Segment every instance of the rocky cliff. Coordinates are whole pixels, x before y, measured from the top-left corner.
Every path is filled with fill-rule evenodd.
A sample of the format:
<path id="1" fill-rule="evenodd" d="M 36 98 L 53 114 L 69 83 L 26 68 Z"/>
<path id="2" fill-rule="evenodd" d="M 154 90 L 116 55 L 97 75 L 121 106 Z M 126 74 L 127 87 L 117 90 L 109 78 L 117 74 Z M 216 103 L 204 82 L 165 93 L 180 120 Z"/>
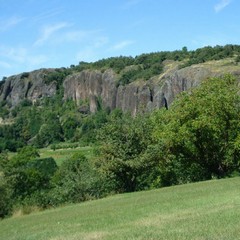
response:
<path id="1" fill-rule="evenodd" d="M 49 97 L 53 96 L 56 92 L 56 84 L 57 83 L 53 82 L 50 84 L 46 84 L 44 79 L 47 74 L 56 71 L 53 69 L 42 69 L 27 73 L 24 73 L 7 78 L 3 84 L 1 84 L 0 91 L 0 101 L 6 100 L 6 101 L 11 103 L 12 107 L 13 106 L 17 105 L 20 101 L 24 99 L 28 99 L 34 102 L 38 99 L 45 97 Z"/>
<path id="2" fill-rule="evenodd" d="M 200 64 L 180 69 L 176 62 L 166 62 L 163 74 L 153 77 L 147 81 L 141 80 L 136 81 L 124 86 L 117 86 L 118 75 L 110 69 L 103 72 L 96 70 L 86 70 L 72 74 L 66 77 L 63 83 L 64 91 L 64 99 L 73 99 L 80 105 L 84 102 L 89 104 L 90 112 L 95 112 L 100 101 L 102 106 L 111 110 L 119 108 L 125 112 L 129 112 L 134 115 L 139 112 L 151 111 L 153 109 L 165 106 L 170 105 L 175 98 L 180 92 L 185 91 L 200 84 L 202 80 L 212 76 L 218 76 L 229 72 L 240 78 L 240 69 L 238 65 L 234 65 L 229 59 L 229 62 L 223 61 L 216 61 L 209 63 Z M 51 69 L 41 69 L 29 73 L 25 73 L 10 77 L 6 79 L 5 83 L 1 85 L 0 92 L 0 100 L 5 100 L 15 105 L 23 99 L 26 98 L 32 101 L 48 96 L 53 96 L 56 92 L 56 84 L 54 81 L 48 84 L 44 81 L 45 75 L 55 70 Z"/>
<path id="3" fill-rule="evenodd" d="M 90 111 L 95 112 L 97 104 L 97 99 L 101 99 L 103 106 L 111 109 L 119 108 L 126 112 L 131 112 L 132 116 L 139 112 L 150 111 L 156 108 L 160 108 L 167 105 L 170 105 L 175 98 L 180 92 L 188 90 L 201 84 L 201 81 L 209 77 L 222 75 L 226 73 L 231 73 L 235 75 L 239 78 L 240 76 L 239 66 L 220 61 L 216 62 L 195 65 L 181 69 L 178 69 L 178 65 L 173 62 L 169 62 L 165 64 L 165 69 L 164 73 L 147 81 L 142 80 L 136 81 L 124 86 L 120 86 L 116 87 L 117 77 L 115 73 L 111 70 L 108 70 L 103 73 L 99 71 L 85 71 L 71 75 L 64 80 L 64 98 L 66 99 L 71 98 L 78 102 L 85 100 L 90 101 Z"/>

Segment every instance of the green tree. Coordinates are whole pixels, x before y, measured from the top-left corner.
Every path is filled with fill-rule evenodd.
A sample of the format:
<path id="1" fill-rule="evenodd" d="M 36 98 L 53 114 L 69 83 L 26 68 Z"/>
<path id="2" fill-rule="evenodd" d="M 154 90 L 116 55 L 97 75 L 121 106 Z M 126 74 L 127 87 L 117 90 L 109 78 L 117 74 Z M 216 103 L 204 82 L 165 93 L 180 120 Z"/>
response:
<path id="1" fill-rule="evenodd" d="M 5 216 L 10 214 L 12 206 L 11 195 L 11 191 L 2 173 L 0 171 L 0 218 L 6 217 Z"/>
<path id="2" fill-rule="evenodd" d="M 109 177 L 109 181 L 115 182 L 115 191 L 120 192 L 126 192 L 138 190 L 141 188 L 141 177 L 147 168 L 147 166 L 141 162 L 141 157 L 150 142 L 151 134 L 151 126 L 148 117 L 138 116 L 135 118 L 125 114 L 114 113 L 108 123 L 99 131 L 98 138 L 102 144 L 99 150 L 100 159 L 99 160 L 100 167 L 105 174 Z"/>
<path id="3" fill-rule="evenodd" d="M 1 166 L 6 180 L 10 187 L 12 191 L 11 197 L 16 200 L 22 200 L 27 197 L 31 196 L 32 194 L 41 190 L 50 188 L 50 180 L 52 176 L 55 172 L 57 168 L 55 161 L 51 158 L 39 159 L 39 154 L 36 148 L 28 146 L 19 150 L 17 154 L 10 159 L 3 158 L 1 161 Z"/>
<path id="4" fill-rule="evenodd" d="M 171 106 L 170 110 L 165 112 L 159 111 L 155 113 L 153 118 L 154 126 L 153 137 L 155 144 L 160 150 L 155 157 L 159 164 L 162 185 L 165 185 L 210 179 L 213 177 L 222 177 L 227 175 L 239 168 L 240 150 L 238 142 L 240 132 L 239 115 L 240 98 L 237 92 L 237 84 L 235 79 L 231 75 L 227 75 L 221 78 L 210 78 L 203 82 L 200 87 L 194 89 L 187 93 L 183 93 L 179 99 Z"/>
<path id="5" fill-rule="evenodd" d="M 53 179 L 53 183 L 54 189 L 52 193 L 52 201 L 54 205 L 59 204 L 67 202 L 79 202 L 99 197 L 101 193 L 102 189 L 98 176 L 97 172 L 94 167 L 85 156 L 80 153 L 76 153 L 70 158 L 64 161 L 56 173 Z"/>
<path id="6" fill-rule="evenodd" d="M 35 140 L 34 143 L 37 147 L 45 147 L 52 143 L 62 141 L 63 139 L 63 132 L 61 124 L 59 119 L 59 115 L 55 112 L 52 112 L 46 111 L 45 121 L 44 124 L 42 124 L 38 134 L 37 135 Z"/>

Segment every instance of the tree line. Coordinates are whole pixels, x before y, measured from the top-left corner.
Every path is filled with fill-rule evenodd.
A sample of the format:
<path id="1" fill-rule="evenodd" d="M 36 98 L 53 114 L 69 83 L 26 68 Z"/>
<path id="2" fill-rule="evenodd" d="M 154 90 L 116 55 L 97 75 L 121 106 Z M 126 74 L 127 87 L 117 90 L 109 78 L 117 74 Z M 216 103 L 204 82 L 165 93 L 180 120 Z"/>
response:
<path id="1" fill-rule="evenodd" d="M 117 85 L 125 85 L 139 79 L 148 80 L 152 77 L 160 74 L 163 72 L 164 62 L 166 60 L 178 61 L 180 64 L 180 68 L 182 68 L 212 60 L 219 60 L 227 58 L 234 58 L 236 63 L 240 62 L 240 46 L 230 44 L 223 46 L 216 45 L 215 47 L 208 46 L 194 50 L 189 50 L 184 46 L 181 50 L 169 51 L 164 51 L 140 54 L 134 57 L 130 56 L 124 56 L 112 57 L 92 62 L 87 62 L 81 61 L 76 65 L 72 65 L 68 68 L 59 68 L 54 72 L 48 73 L 43 80 L 48 84 L 54 81 L 57 83 L 57 88 L 60 92 L 63 80 L 69 75 L 76 72 L 80 72 L 84 70 L 99 70 L 103 72 L 108 69 L 113 69 L 118 76 L 118 80 Z M 6 78 L 5 76 L 0 83 L 0 89 Z M 23 73 L 22 77 L 27 77 L 27 73 Z"/>

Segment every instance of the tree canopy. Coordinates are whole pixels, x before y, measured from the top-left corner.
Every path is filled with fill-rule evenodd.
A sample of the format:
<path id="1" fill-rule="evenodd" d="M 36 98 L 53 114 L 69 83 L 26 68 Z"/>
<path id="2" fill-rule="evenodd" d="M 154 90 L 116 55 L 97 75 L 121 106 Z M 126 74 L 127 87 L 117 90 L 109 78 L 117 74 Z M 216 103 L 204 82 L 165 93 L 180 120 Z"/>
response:
<path id="1" fill-rule="evenodd" d="M 210 179 L 213 177 L 222 177 L 228 175 L 234 170 L 238 169 L 240 156 L 239 147 L 240 126 L 239 122 L 240 104 L 240 98 L 238 91 L 236 79 L 229 75 L 218 78 L 211 78 L 204 81 L 201 86 L 189 92 L 183 94 L 174 102 L 169 111 L 165 112 L 157 111 L 152 117 L 154 123 L 153 140 L 155 145 L 159 147 L 161 154 L 159 165 L 161 169 L 163 180 L 167 184 Z"/>

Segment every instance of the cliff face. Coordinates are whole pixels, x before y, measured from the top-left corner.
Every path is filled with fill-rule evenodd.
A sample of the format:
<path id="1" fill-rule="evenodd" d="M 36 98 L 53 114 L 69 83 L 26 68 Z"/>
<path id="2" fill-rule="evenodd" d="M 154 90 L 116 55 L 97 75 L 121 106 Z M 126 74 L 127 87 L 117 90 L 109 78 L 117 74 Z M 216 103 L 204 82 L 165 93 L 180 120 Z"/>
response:
<path id="1" fill-rule="evenodd" d="M 116 96 L 117 90 L 115 82 L 115 76 L 113 71 L 108 70 L 103 73 L 99 71 L 83 71 L 79 73 L 73 74 L 67 77 L 63 83 L 64 89 L 64 99 L 70 99 L 68 98 L 75 100 L 79 105 L 83 101 L 90 101 L 90 111 L 94 113 L 97 109 L 97 100 L 101 99 L 103 106 L 112 110 L 116 107 Z"/>
<path id="2" fill-rule="evenodd" d="M 181 92 L 197 86 L 201 83 L 202 80 L 215 74 L 203 67 L 189 67 L 181 70 L 173 70 L 162 75 L 157 78 L 155 77 L 148 81 L 144 81 L 142 80 L 133 82 L 130 84 L 123 86 L 116 87 L 117 78 L 113 71 L 109 70 L 103 73 L 99 71 L 84 71 L 67 77 L 64 82 L 64 99 L 73 99 L 79 103 L 81 101 L 90 101 L 90 111 L 93 112 L 96 110 L 96 99 L 101 99 L 104 107 L 108 107 L 112 110 L 116 108 L 122 109 L 125 112 L 130 112 L 133 116 L 138 112 L 143 112 L 150 111 L 153 109 L 165 106 L 166 102 L 169 106 L 177 95 Z"/>
<path id="3" fill-rule="evenodd" d="M 34 102 L 35 101 L 40 98 L 45 97 L 49 97 L 53 96 L 56 92 L 56 84 L 57 83 L 53 82 L 52 83 L 47 85 L 44 81 L 44 77 L 47 73 L 55 71 L 51 69 L 40 69 L 42 70 L 38 70 L 28 73 L 23 73 L 18 75 L 12 76 L 6 79 L 5 83 L 1 85 L 0 90 L 0 101 L 1 101 L 5 100 L 9 102 L 14 106 L 24 99 L 28 99 Z"/>
<path id="4" fill-rule="evenodd" d="M 216 62 L 212 65 L 206 64 L 201 64 L 195 65 L 178 70 L 177 65 L 166 65 L 164 73 L 158 76 L 154 77 L 147 81 L 139 80 L 124 86 L 117 86 L 117 75 L 110 69 L 103 72 L 96 70 L 85 70 L 81 72 L 70 75 L 63 81 L 64 93 L 64 99 L 72 99 L 80 105 L 83 103 L 88 103 L 90 112 L 95 112 L 100 101 L 102 106 L 111 110 L 118 108 L 135 115 L 139 112 L 144 112 L 170 105 L 180 92 L 188 90 L 201 84 L 201 81 L 209 77 L 222 75 L 228 72 L 233 73 L 238 79 L 240 75 L 239 66 L 235 65 L 224 64 Z M 10 77 L 0 87 L 0 100 L 6 100 L 15 105 L 25 98 L 34 101 L 40 98 L 48 96 L 51 97 L 56 93 L 56 83 L 46 84 L 44 81 L 44 77 L 47 73 L 55 71 L 52 69 L 41 69 L 29 73 L 25 73 Z"/>

